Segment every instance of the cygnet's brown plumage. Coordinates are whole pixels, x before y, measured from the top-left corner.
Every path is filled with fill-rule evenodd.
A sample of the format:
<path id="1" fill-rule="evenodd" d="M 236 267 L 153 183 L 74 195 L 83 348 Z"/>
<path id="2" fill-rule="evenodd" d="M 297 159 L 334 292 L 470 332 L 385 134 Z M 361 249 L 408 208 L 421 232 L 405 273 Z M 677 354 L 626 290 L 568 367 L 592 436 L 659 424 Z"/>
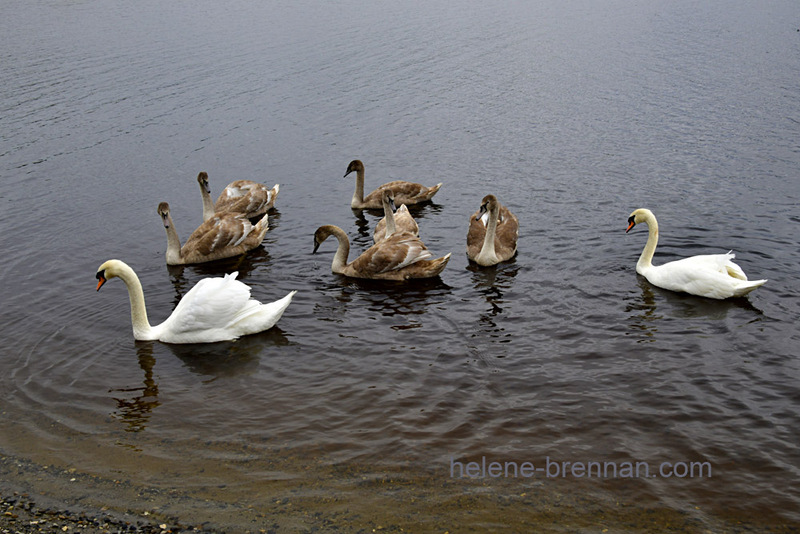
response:
<path id="1" fill-rule="evenodd" d="M 190 236 L 182 247 L 171 217 L 168 203 L 163 202 L 158 205 L 158 212 L 162 219 L 167 235 L 166 261 L 168 265 L 177 265 L 201 263 L 240 255 L 260 245 L 268 229 L 268 217 L 265 213 L 259 222 L 253 225 L 245 215 L 233 213 L 219 213 L 201 224 Z"/>
<path id="2" fill-rule="evenodd" d="M 441 258 L 430 260 L 431 254 L 419 238 L 408 234 L 395 234 L 373 245 L 352 262 L 347 262 L 350 246 L 347 236 L 341 228 L 333 225 L 327 225 L 317 228 L 314 237 L 314 252 L 331 234 L 338 239 L 338 248 L 331 266 L 332 272 L 356 278 L 391 280 L 404 280 L 418 278 L 431 278 L 439 275 L 449 261 L 450 253 Z"/>
<path id="3" fill-rule="evenodd" d="M 402 205 L 395 213 L 395 206 L 393 200 L 393 192 L 387 188 L 382 191 L 382 201 L 384 212 L 384 218 L 380 220 L 376 226 L 373 236 L 374 243 L 376 243 L 396 233 L 407 233 L 415 236 L 419 236 L 419 229 L 418 225 L 411 215 L 406 205 Z"/>
<path id="4" fill-rule="evenodd" d="M 214 204 L 212 204 L 207 172 L 199 172 L 197 179 L 200 186 L 203 203 L 203 221 L 210 219 L 216 213 L 235 213 L 242 214 L 251 219 L 260 217 L 273 207 L 280 189 L 279 184 L 275 184 L 271 190 L 263 184 L 248 180 L 239 180 L 232 182 L 225 187 Z"/>
<path id="5" fill-rule="evenodd" d="M 495 196 L 490 194 L 485 196 L 482 200 L 479 210 L 470 217 L 467 239 L 467 254 L 469 259 L 482 266 L 490 266 L 510 259 L 516 254 L 519 224 L 517 217 L 498 201 Z"/>
<path id="6" fill-rule="evenodd" d="M 356 187 L 351 203 L 351 208 L 358 209 L 382 209 L 381 189 L 390 189 L 394 194 L 394 205 L 411 205 L 429 201 L 436 193 L 442 185 L 441 183 L 429 188 L 417 183 L 399 180 L 389 182 L 382 185 L 374 191 L 364 197 L 364 164 L 359 160 L 354 160 L 350 162 L 344 177 L 348 176 L 352 172 L 357 172 Z"/>

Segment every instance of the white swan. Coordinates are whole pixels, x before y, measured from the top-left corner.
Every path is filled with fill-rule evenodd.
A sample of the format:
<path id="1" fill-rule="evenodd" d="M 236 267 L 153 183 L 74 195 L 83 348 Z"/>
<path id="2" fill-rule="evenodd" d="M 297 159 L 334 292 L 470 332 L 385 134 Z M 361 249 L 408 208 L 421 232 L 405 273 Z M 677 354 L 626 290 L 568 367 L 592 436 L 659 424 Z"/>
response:
<path id="1" fill-rule="evenodd" d="M 201 280 L 185 294 L 169 317 L 159 325 L 151 326 L 148 321 L 143 291 L 140 281 L 131 267 L 119 260 L 112 259 L 105 262 L 99 267 L 96 276 L 98 280 L 97 291 L 109 279 L 118 277 L 126 284 L 129 293 L 134 339 L 141 341 L 158 340 L 167 343 L 205 343 L 232 340 L 244 335 L 257 333 L 271 328 L 279 320 L 291 301 L 296 291 L 291 292 L 280 300 L 266 304 L 250 298 L 250 287 L 235 279 L 238 273 L 227 274 L 222 278 L 206 278 Z"/>
<path id="2" fill-rule="evenodd" d="M 248 180 L 239 180 L 232 182 L 225 187 L 217 199 L 216 203 L 212 203 L 207 172 L 199 172 L 197 179 L 200 186 L 203 205 L 203 220 L 205 221 L 213 217 L 215 213 L 236 213 L 243 214 L 250 219 L 254 219 L 263 215 L 273 207 L 280 189 L 279 184 L 275 184 L 271 190 L 263 184 Z"/>
<path id="3" fill-rule="evenodd" d="M 496 197 L 490 194 L 485 196 L 482 200 L 479 210 L 470 217 L 467 239 L 467 257 L 481 266 L 489 266 L 512 259 L 517 251 L 517 245 L 519 225 L 517 217 L 506 207 L 499 203 Z"/>
<path id="4" fill-rule="evenodd" d="M 750 281 L 740 267 L 731 260 L 736 256 L 732 253 L 694 256 L 656 266 L 652 265 L 652 260 L 658 240 L 658 223 L 653 213 L 647 209 L 637 209 L 629 217 L 626 233 L 639 223 L 647 223 L 649 230 L 648 240 L 636 265 L 636 272 L 645 277 L 651 284 L 669 290 L 717 299 L 723 299 L 733 297 L 742 297 L 765 283 L 766 279 Z"/>
<path id="5" fill-rule="evenodd" d="M 395 206 L 393 200 L 394 195 L 392 191 L 388 189 L 384 189 L 382 195 L 382 202 L 385 216 L 377 224 L 373 236 L 373 240 L 375 243 L 389 237 L 395 233 L 407 233 L 415 236 L 419 236 L 419 229 L 418 225 L 411 215 L 406 205 L 402 205 L 395 213 Z"/>

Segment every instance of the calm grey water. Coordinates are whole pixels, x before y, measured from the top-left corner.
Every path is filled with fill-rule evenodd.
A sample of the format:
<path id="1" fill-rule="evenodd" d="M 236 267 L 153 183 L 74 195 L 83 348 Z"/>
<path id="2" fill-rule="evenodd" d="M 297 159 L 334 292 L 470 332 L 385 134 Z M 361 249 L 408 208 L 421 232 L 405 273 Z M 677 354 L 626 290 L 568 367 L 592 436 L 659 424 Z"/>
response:
<path id="1" fill-rule="evenodd" d="M 3 3 L 0 95 L 1 280 L 0 453 L 22 466 L 4 474 L 6 485 L 79 505 L 218 529 L 468 531 L 777 529 L 800 525 L 800 364 L 798 358 L 800 194 L 800 20 L 796 2 L 576 0 L 564 2 L 332 2 L 59 2 L 11 0 Z M 424 240 L 435 255 L 454 254 L 439 280 L 404 285 L 357 282 L 330 273 L 334 242 L 312 255 L 313 231 L 321 224 L 341 225 L 354 243 L 351 258 L 369 245 L 378 214 L 349 209 L 354 179 L 341 177 L 353 158 L 365 161 L 367 190 L 393 178 L 445 184 L 433 204 L 414 210 Z M 299 292 L 276 329 L 237 342 L 185 347 L 133 342 L 125 286 L 114 280 L 96 294 L 95 268 L 112 256 L 128 262 L 142 279 L 152 322 L 161 322 L 196 280 L 237 269 L 259 300 L 274 300 L 294 288 Z M 170 201 L 178 232 L 185 238 L 202 219 L 196 173 L 208 171 L 214 195 L 235 178 L 282 184 L 264 246 L 240 259 L 167 270 L 157 203 Z M 742 301 L 718 302 L 661 291 L 637 276 L 634 266 L 647 237 L 643 227 L 625 235 L 626 217 L 638 206 L 653 209 L 662 227 L 657 261 L 733 249 L 747 274 L 770 282 Z M 490 191 L 517 213 L 521 226 L 517 260 L 496 268 L 470 268 L 464 253 L 468 217 Z M 459 462 L 639 462 L 652 467 L 648 477 L 459 477 Z M 661 463 L 710 465 L 710 476 L 655 476 Z"/>

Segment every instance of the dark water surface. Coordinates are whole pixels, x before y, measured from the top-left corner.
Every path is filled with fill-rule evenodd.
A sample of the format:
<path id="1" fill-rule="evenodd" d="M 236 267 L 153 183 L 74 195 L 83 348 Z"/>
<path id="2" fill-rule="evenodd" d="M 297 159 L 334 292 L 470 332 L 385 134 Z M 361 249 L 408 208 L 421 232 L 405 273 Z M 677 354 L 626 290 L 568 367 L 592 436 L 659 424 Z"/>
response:
<path id="1" fill-rule="evenodd" d="M 0 131 L 1 282 L 0 435 L 4 484 L 78 506 L 108 508 L 140 518 L 229 530 L 545 531 L 776 530 L 800 527 L 800 351 L 798 270 L 800 223 L 800 15 L 796 2 L 575 0 L 564 2 L 331 2 L 11 2 L 3 5 Z M 349 209 L 354 179 L 341 177 L 353 158 L 365 161 L 368 191 L 391 178 L 445 184 L 432 204 L 414 210 L 424 240 L 436 256 L 454 253 L 440 279 L 404 285 L 358 282 L 330 274 L 333 241 L 312 256 L 313 232 L 321 224 L 341 225 L 353 243 L 352 257 L 369 245 L 378 214 Z M 95 293 L 95 268 L 112 256 L 128 262 L 141 277 L 152 322 L 161 322 L 196 280 L 237 269 L 258 299 L 271 302 L 294 288 L 299 292 L 276 329 L 235 342 L 193 347 L 133 341 L 125 287 L 117 280 Z M 214 195 L 235 178 L 282 184 L 264 246 L 239 259 L 170 270 L 164 264 L 165 237 L 155 206 L 170 201 L 178 232 L 185 238 L 201 222 L 201 203 L 195 176 L 207 170 Z M 662 225 L 658 261 L 733 249 L 747 274 L 770 281 L 744 300 L 719 302 L 661 291 L 637 276 L 634 266 L 647 237 L 644 229 L 623 233 L 631 210 L 652 209 Z M 519 215 L 519 256 L 498 268 L 473 269 L 464 254 L 468 216 L 489 191 Z M 551 476 L 564 462 L 650 468 L 639 476 Z M 531 478 L 459 476 L 471 461 L 544 467 Z M 688 476 L 689 465 L 705 465 L 703 476 Z M 670 478 L 658 470 L 665 461 L 675 468 Z"/>

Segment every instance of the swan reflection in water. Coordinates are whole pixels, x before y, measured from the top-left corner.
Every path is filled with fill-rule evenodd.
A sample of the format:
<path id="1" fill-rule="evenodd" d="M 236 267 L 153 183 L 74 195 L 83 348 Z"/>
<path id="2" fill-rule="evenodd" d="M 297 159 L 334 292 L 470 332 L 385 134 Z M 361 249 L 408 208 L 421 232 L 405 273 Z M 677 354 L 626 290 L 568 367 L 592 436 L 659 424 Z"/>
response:
<path id="1" fill-rule="evenodd" d="M 348 316 L 353 315 L 352 319 L 357 320 L 363 315 L 388 321 L 394 320 L 390 326 L 394 330 L 403 330 L 421 328 L 427 314 L 436 313 L 437 306 L 448 305 L 452 298 L 452 288 L 439 277 L 401 281 L 361 279 L 326 273 L 315 285 L 315 291 L 326 298 L 316 299 L 313 313 L 315 320 L 342 324 L 348 321 Z"/>
<path id="2" fill-rule="evenodd" d="M 152 413 L 161 403 L 158 399 L 158 385 L 154 378 L 153 369 L 156 361 L 153 352 L 154 342 L 136 342 L 138 361 L 144 375 L 142 386 L 128 388 L 110 389 L 108 393 L 137 393 L 132 397 L 112 397 L 117 404 L 117 409 L 110 415 L 124 422 L 126 432 L 139 432 L 145 429 Z"/>
<path id="3" fill-rule="evenodd" d="M 752 304 L 749 299 L 745 297 L 720 300 L 696 296 L 663 289 L 651 284 L 642 276 L 637 274 L 637 283 L 641 292 L 641 297 L 630 299 L 624 311 L 630 315 L 632 320 L 629 324 L 630 329 L 643 336 L 638 342 L 655 342 L 659 323 L 668 318 L 681 319 L 702 319 L 715 321 L 724 320 L 733 309 L 745 310 L 756 315 L 755 320 L 763 320 L 764 312 Z"/>
<path id="4" fill-rule="evenodd" d="M 472 337 L 487 335 L 492 338 L 497 338 L 503 336 L 504 328 L 497 323 L 497 316 L 504 314 L 505 292 L 511 289 L 514 280 L 521 267 L 516 264 L 516 257 L 506 262 L 488 267 L 482 267 L 471 262 L 466 268 L 472 273 L 472 282 L 474 287 L 483 297 L 490 307 L 480 314 L 479 321 L 481 327 L 480 334 L 475 333 Z"/>
<path id="5" fill-rule="evenodd" d="M 163 357 L 165 348 L 180 360 L 190 372 L 209 378 L 203 383 L 209 383 L 223 377 L 254 374 L 259 370 L 259 356 L 277 347 L 290 345 L 289 338 L 276 326 L 265 332 L 242 337 L 235 341 L 195 344 L 171 344 L 149 341 L 136 341 L 136 348 L 139 365 L 143 373 L 141 385 L 123 388 L 114 388 L 109 390 L 117 406 L 110 416 L 124 423 L 126 432 L 140 432 L 146 429 L 153 411 L 163 403 L 159 399 L 159 385 L 155 379 L 154 370 L 157 360 L 156 352 Z"/>
<path id="6" fill-rule="evenodd" d="M 204 382 L 209 383 L 219 378 L 255 374 L 259 368 L 259 359 L 262 354 L 270 351 L 276 347 L 286 346 L 290 345 L 290 341 L 278 326 L 274 326 L 270 329 L 260 333 L 244 336 L 234 341 L 226 341 L 215 343 L 193 344 L 164 344 L 192 373 L 208 377 Z"/>

